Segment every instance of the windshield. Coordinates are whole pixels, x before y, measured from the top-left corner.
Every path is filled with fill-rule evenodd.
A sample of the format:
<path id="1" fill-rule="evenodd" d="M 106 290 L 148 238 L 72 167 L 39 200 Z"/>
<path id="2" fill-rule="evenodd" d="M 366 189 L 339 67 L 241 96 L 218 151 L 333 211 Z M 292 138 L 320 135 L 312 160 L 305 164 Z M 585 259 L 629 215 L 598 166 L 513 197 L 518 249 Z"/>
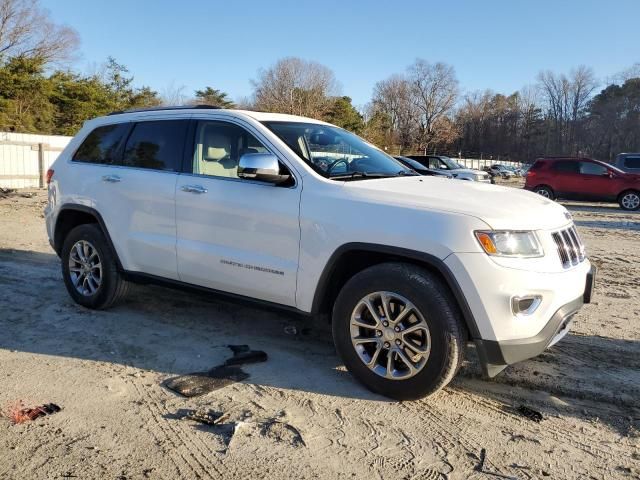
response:
<path id="1" fill-rule="evenodd" d="M 295 153 L 318 173 L 328 178 L 353 179 L 362 178 L 389 177 L 415 174 L 412 171 L 393 158 L 362 139 L 356 135 L 337 127 L 327 125 L 299 122 L 263 122 L 266 126 L 290 147 Z"/>
<path id="2" fill-rule="evenodd" d="M 442 156 L 438 158 L 440 158 L 441 162 L 445 164 L 447 169 L 453 170 L 457 169 L 462 168 L 462 167 L 450 158 L 445 156 Z"/>

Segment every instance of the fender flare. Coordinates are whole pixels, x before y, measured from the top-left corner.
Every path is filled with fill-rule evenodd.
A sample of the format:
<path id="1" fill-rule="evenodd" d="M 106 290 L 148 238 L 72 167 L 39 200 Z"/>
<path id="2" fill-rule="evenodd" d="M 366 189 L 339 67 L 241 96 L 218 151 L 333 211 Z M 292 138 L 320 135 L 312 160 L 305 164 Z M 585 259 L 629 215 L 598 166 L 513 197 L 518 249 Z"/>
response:
<path id="1" fill-rule="evenodd" d="M 61 213 L 68 210 L 73 211 L 78 211 L 89 214 L 95 218 L 107 241 L 115 257 L 118 270 L 120 271 L 124 271 L 111 237 L 105 223 L 100 213 L 93 208 L 85 205 L 69 203 L 60 207 L 56 220 L 56 224 L 54 228 L 54 244 L 58 245 L 58 239 L 56 237 L 59 218 Z M 62 249 L 61 241 L 58 249 Z M 61 254 L 58 250 L 57 254 Z"/>
<path id="2" fill-rule="evenodd" d="M 332 254 L 324 268 L 318 282 L 312 305 L 312 315 L 320 312 L 321 305 L 329 287 L 331 278 L 337 267 L 342 257 L 352 251 L 361 251 L 386 254 L 396 257 L 403 258 L 424 264 L 438 272 L 444 279 L 459 307 L 472 340 L 481 339 L 480 333 L 475 318 L 459 284 L 454 275 L 442 259 L 427 253 L 399 247 L 371 243 L 357 242 L 351 242 L 338 247 Z"/>

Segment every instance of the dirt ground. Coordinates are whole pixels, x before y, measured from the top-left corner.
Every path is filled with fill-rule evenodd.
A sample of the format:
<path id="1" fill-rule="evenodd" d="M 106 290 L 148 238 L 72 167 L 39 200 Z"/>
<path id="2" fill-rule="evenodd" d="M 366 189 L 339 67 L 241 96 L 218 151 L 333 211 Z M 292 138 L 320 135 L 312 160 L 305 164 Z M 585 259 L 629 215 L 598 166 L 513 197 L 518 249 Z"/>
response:
<path id="1" fill-rule="evenodd" d="M 305 323 L 302 319 L 152 286 L 137 286 L 127 302 L 109 311 L 91 311 L 73 304 L 62 283 L 59 262 L 47 242 L 43 221 L 44 192 L 37 192 L 33 198 L 14 196 L 0 200 L 0 407 L 22 400 L 34 405 L 52 402 L 63 408 L 59 413 L 16 426 L 0 417 L 0 479 L 284 478 L 405 479 L 587 479 L 640 478 L 640 262 L 640 213 L 623 213 L 616 205 L 567 203 L 593 262 L 600 267 L 594 302 L 580 310 L 571 334 L 538 358 L 513 366 L 491 381 L 482 378 L 470 347 L 467 362 L 453 384 L 434 396 L 420 401 L 397 403 L 367 392 L 340 366 L 325 326 Z M 162 386 L 166 380 L 190 372 L 207 370 L 230 357 L 229 344 L 247 344 L 270 355 L 268 361 L 243 367 L 251 378 L 200 397 L 185 399 Z M 226 413 L 220 425 L 211 426 L 180 417 L 188 410 L 205 408 Z M 543 413 L 539 424 L 517 412 L 521 404 Z"/>

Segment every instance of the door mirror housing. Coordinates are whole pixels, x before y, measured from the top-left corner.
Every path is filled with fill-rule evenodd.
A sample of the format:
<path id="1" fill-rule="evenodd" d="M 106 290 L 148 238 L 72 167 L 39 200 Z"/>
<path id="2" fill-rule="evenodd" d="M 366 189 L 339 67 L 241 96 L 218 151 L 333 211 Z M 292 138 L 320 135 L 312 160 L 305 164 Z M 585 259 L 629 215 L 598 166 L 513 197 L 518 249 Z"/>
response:
<path id="1" fill-rule="evenodd" d="M 256 180 L 276 184 L 284 183 L 290 179 L 290 174 L 280 174 L 280 164 L 276 156 L 270 153 L 246 153 L 240 157 L 237 173 L 239 178 L 251 180 Z"/>

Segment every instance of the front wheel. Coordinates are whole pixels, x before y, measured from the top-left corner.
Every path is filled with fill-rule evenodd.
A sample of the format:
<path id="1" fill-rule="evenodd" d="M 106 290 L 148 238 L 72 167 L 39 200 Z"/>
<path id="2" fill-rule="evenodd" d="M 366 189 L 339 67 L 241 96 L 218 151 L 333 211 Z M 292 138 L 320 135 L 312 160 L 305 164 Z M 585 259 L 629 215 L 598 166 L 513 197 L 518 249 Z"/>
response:
<path id="1" fill-rule="evenodd" d="M 75 302 L 88 308 L 97 309 L 107 308 L 125 296 L 128 290 L 129 284 L 118 270 L 115 255 L 98 225 L 94 224 L 85 224 L 75 227 L 65 238 L 61 252 L 62 273 L 65 284 L 70 295 Z"/>
<path id="2" fill-rule="evenodd" d="M 447 288 L 439 278 L 428 271 L 410 264 L 388 263 L 370 267 L 352 277 L 341 290 L 334 305 L 332 327 L 336 349 L 348 370 L 371 391 L 399 400 L 408 400 L 420 398 L 435 392 L 450 383 L 462 362 L 466 337 L 459 311 Z"/>
<path id="3" fill-rule="evenodd" d="M 619 200 L 619 204 L 622 209 L 632 211 L 640 209 L 640 193 L 636 191 L 627 191 L 620 195 Z"/>

